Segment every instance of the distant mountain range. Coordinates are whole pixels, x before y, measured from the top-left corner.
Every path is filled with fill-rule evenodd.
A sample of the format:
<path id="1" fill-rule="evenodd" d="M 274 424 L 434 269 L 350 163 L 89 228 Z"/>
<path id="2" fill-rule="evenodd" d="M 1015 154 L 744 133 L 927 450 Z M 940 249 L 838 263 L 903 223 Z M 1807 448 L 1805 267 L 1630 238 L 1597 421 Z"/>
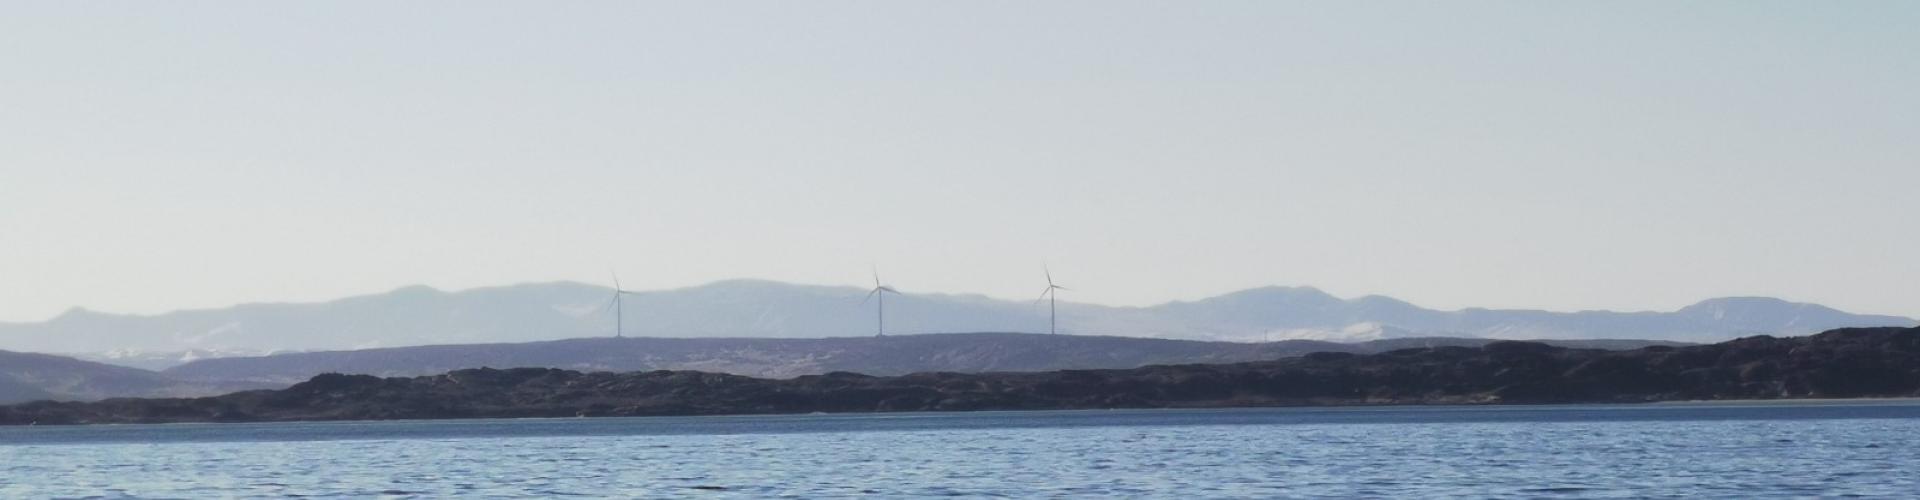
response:
<path id="1" fill-rule="evenodd" d="M 606 308 L 609 288 L 561 281 L 446 292 L 420 286 L 320 303 L 265 303 L 146 316 L 111 314 L 75 309 L 43 323 L 0 323 L 0 349 L 81 354 L 89 359 L 160 368 L 192 359 L 278 352 L 551 340 L 612 335 L 612 315 Z M 1517 339 L 1641 339 L 1708 343 L 1749 334 L 1800 335 L 1841 327 L 1916 325 L 1911 318 L 1851 314 L 1822 306 L 1764 298 L 1715 298 L 1671 312 L 1549 311 L 1474 309 L 1440 312 L 1379 295 L 1342 299 L 1307 287 L 1266 287 L 1201 300 L 1144 307 L 1114 307 L 1073 303 L 1060 303 L 1062 333 L 1244 342 L 1289 339 L 1356 341 L 1429 336 Z M 626 299 L 627 336 L 680 337 L 812 338 L 872 335 L 873 304 L 861 305 L 863 289 L 737 279 L 681 289 L 641 292 Z M 1045 331 L 1046 310 L 1026 301 L 998 300 L 981 295 L 909 294 L 887 299 L 890 333 L 1002 331 Z"/>
<path id="2" fill-rule="evenodd" d="M 883 376 L 923 372 L 975 372 L 1126 368 L 1158 364 L 1223 363 L 1269 360 L 1315 352 L 1371 353 L 1403 348 L 1447 346 L 1477 347 L 1493 340 L 1457 338 L 1405 338 L 1346 343 L 1306 340 L 1289 340 L 1255 344 L 1125 337 L 998 333 L 966 333 L 800 339 L 584 338 L 542 342 L 424 346 L 344 351 L 295 353 L 199 360 L 162 371 L 167 377 L 190 381 L 238 381 L 276 385 L 293 384 L 323 373 L 367 374 L 388 377 L 433 374 L 468 368 L 539 367 L 591 371 L 693 370 L 768 378 L 785 378 L 841 371 Z M 1557 345 L 1580 348 L 1628 349 L 1669 343 L 1622 340 L 1550 341 Z"/>

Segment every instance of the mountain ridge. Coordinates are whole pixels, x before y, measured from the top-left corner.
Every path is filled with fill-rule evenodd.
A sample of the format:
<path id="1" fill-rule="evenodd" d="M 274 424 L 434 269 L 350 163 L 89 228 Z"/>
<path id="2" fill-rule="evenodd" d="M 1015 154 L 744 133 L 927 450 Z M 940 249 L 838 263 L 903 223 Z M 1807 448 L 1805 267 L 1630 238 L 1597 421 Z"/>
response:
<path id="1" fill-rule="evenodd" d="M 88 361 L 48 354 L 0 351 L 0 403 L 47 399 L 58 400 L 94 400 L 112 397 L 155 397 L 206 396 L 237 390 L 267 387 L 271 384 L 243 383 L 210 380 L 186 381 L 151 371 Z"/>
<path id="2" fill-rule="evenodd" d="M 148 353 L 201 352 L 196 356 L 471 343 L 518 342 L 610 335 L 613 321 L 605 306 L 609 288 L 574 282 L 547 282 L 445 291 L 421 285 L 321 302 L 265 302 L 151 315 L 118 315 L 77 308 L 40 323 L 0 323 L 0 350 L 87 354 L 88 359 L 107 361 Z M 1059 322 L 1064 333 L 1246 342 L 1295 338 L 1351 341 L 1408 336 L 1438 336 L 1517 339 L 1607 338 L 1707 342 L 1754 334 L 1798 335 L 1840 327 L 1915 326 L 1913 318 L 1851 314 L 1824 306 L 1766 298 L 1736 297 L 1709 299 L 1672 311 L 1553 311 L 1471 308 L 1438 311 L 1379 294 L 1343 299 L 1311 287 L 1270 286 L 1242 290 L 1205 299 L 1123 307 L 1061 302 Z M 871 304 L 861 305 L 861 288 L 740 279 L 673 289 L 637 292 L 626 300 L 627 336 L 796 338 L 867 335 L 873 331 Z M 908 294 L 887 300 L 890 333 L 929 333 L 982 331 L 1043 331 L 1047 312 L 1026 301 L 1002 300 L 976 294 Z M 162 359 L 140 361 L 144 367 L 163 368 L 169 363 Z"/>
<path id="3" fill-rule="evenodd" d="M 384 376 L 413 376 L 479 367 L 535 367 L 598 371 L 692 370 L 777 379 L 842 371 L 879 375 L 899 375 L 917 372 L 968 372 L 1132 368 L 1151 364 L 1224 363 L 1267 360 L 1316 352 L 1370 353 L 1409 347 L 1478 346 L 1493 340 L 1456 338 L 1400 338 L 1348 343 L 1296 339 L 1264 343 L 1250 343 L 1107 336 L 1054 335 L 1026 333 L 984 332 L 800 339 L 770 338 L 580 338 L 520 343 L 464 344 L 278 354 L 258 357 L 234 357 L 199 360 L 163 370 L 162 374 L 184 380 L 240 381 L 269 384 L 292 384 L 328 372 Z M 1553 341 L 1557 344 L 1579 347 L 1624 348 L 1671 344 L 1647 341 Z"/>

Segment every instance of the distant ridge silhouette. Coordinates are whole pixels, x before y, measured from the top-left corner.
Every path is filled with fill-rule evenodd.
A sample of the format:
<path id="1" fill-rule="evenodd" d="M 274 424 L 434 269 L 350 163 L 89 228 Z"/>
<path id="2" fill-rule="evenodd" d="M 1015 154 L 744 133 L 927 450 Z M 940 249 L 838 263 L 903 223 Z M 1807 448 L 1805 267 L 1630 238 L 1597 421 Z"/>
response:
<path id="1" fill-rule="evenodd" d="M 332 350 L 420 345 L 531 341 L 607 336 L 614 319 L 604 307 L 612 290 L 603 286 L 558 281 L 447 292 L 421 286 L 318 303 L 265 303 L 146 316 L 109 314 L 77 309 L 45 322 L 0 324 L 0 350 L 87 354 L 88 359 L 109 360 L 197 349 L 198 358 L 302 350 Z M 1845 327 L 1915 326 L 1911 318 L 1852 314 L 1817 305 L 1754 297 L 1711 299 L 1671 312 L 1550 311 L 1475 309 L 1441 312 L 1380 295 L 1341 299 L 1309 287 L 1263 287 L 1200 300 L 1147 307 L 1115 307 L 1059 302 L 1060 333 L 1235 341 L 1306 339 L 1354 341 L 1415 336 L 1441 336 L 1514 339 L 1634 339 L 1711 342 L 1752 334 L 1798 335 Z M 866 288 L 800 285 L 758 280 L 732 280 L 678 289 L 635 292 L 624 297 L 626 336 L 804 338 L 871 335 L 874 330 L 873 307 L 859 307 Z M 888 334 L 995 331 L 1046 332 L 1049 311 L 1026 300 L 1000 300 L 983 296 L 908 293 L 888 298 L 886 318 Z M 162 358 L 154 367 L 171 365 Z"/>
<path id="2" fill-rule="evenodd" d="M 259 357 L 235 357 L 199 360 L 162 371 L 165 376 L 188 381 L 229 381 L 286 386 L 328 372 L 390 376 L 416 376 L 477 367 L 545 367 L 592 371 L 696 370 L 769 378 L 785 378 L 842 371 L 878 375 L 898 375 L 920 372 L 975 372 L 1129 368 L 1158 364 L 1223 363 L 1269 360 L 1315 352 L 1372 353 L 1404 348 L 1446 346 L 1478 347 L 1494 340 L 1455 338 L 1400 338 L 1351 343 L 1297 340 L 1250 344 L 1228 342 L 1026 333 L 960 333 L 799 339 L 709 338 L 587 338 L 534 342 L 419 346 L 360 350 L 288 353 Z M 1617 349 L 1674 344 L 1629 340 L 1552 341 L 1567 347 Z"/>

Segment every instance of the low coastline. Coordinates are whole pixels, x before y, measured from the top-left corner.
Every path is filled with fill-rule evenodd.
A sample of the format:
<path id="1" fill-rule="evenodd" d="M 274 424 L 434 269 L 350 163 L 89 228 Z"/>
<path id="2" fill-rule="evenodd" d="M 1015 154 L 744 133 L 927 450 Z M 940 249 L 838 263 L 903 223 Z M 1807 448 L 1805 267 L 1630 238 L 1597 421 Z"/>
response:
<path id="1" fill-rule="evenodd" d="M 1371 355 L 1320 353 L 1271 361 L 1214 365 L 1162 365 L 1120 370 L 1071 370 L 1023 373 L 923 373 L 883 378 L 843 372 L 778 380 L 688 371 L 593 373 L 541 368 L 459 370 L 436 376 L 393 378 L 328 373 L 282 390 L 249 391 L 213 397 L 176 399 L 116 399 L 86 403 L 38 402 L 0 407 L 0 424 L 21 425 L 206 422 L 240 422 L 741 415 L 1171 408 L 1435 406 L 1643 403 L 1682 406 L 1709 403 L 1786 404 L 1867 398 L 1912 398 L 1920 395 L 1920 328 L 1841 329 L 1801 338 L 1750 337 L 1712 345 L 1610 351 L 1562 348 L 1528 342 L 1499 342 L 1477 348 L 1451 347 L 1406 349 Z"/>

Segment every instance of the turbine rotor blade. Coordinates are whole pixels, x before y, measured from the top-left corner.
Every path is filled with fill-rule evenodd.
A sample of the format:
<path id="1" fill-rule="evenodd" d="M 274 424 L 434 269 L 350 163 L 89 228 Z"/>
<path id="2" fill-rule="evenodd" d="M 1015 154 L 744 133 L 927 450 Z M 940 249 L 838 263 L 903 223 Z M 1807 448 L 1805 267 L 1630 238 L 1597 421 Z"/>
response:
<path id="1" fill-rule="evenodd" d="M 889 286 L 879 286 L 876 290 L 881 292 L 892 293 L 898 295 L 902 293 Z"/>
<path id="2" fill-rule="evenodd" d="M 880 288 L 875 288 L 870 291 L 861 302 L 861 306 L 872 300 L 875 295 L 880 293 Z"/>

